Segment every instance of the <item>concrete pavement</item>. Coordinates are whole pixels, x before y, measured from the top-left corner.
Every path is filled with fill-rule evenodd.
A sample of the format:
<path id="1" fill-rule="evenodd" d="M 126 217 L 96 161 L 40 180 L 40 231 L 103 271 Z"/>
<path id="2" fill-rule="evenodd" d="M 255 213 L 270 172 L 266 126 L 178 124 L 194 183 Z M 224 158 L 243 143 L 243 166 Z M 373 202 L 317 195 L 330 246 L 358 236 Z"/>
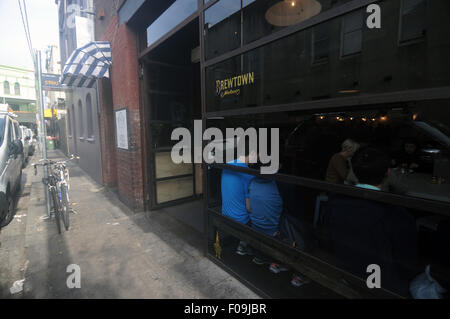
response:
<path id="1" fill-rule="evenodd" d="M 194 230 L 162 212 L 139 213 L 135 214 L 122 204 L 114 193 L 97 184 L 75 165 L 71 163 L 70 168 L 71 199 L 76 214 L 70 214 L 71 223 L 69 231 L 58 234 L 54 219 L 47 220 L 42 218 L 46 213 L 44 186 L 41 181 L 41 169 L 38 175 L 34 177 L 30 164 L 24 171 L 25 182 L 16 215 L 22 215 L 19 222 L 17 218 L 3 230 L 0 236 L 0 293 L 2 298 L 220 298 L 258 298 L 258 296 L 203 256 L 203 240 Z M 67 278 L 71 274 L 65 271 L 70 264 L 79 265 L 81 270 L 81 288 L 69 289 L 66 284 Z M 15 280 L 25 279 L 22 293 L 10 295 L 9 289 Z M 52 151 L 49 156 L 53 158 L 62 157 L 58 151 Z"/>

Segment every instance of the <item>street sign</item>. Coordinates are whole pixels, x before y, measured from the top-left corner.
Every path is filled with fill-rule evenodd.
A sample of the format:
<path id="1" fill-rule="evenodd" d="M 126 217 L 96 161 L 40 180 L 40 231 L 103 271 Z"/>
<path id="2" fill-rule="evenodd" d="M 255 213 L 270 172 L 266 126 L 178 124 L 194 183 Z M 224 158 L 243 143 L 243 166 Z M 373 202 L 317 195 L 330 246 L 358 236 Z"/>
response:
<path id="1" fill-rule="evenodd" d="M 56 74 L 47 74 L 43 73 L 42 76 L 42 89 L 48 91 L 63 91 L 71 89 L 65 85 L 62 85 L 59 83 L 60 75 Z"/>

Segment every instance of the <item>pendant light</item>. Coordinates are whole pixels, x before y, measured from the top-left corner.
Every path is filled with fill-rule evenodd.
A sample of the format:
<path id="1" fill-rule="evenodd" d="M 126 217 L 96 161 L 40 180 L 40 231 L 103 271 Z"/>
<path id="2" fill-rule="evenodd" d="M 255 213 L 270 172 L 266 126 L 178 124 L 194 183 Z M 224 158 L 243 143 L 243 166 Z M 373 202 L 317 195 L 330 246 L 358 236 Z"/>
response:
<path id="1" fill-rule="evenodd" d="M 284 0 L 275 4 L 267 10 L 265 17 L 267 21 L 271 24 L 275 26 L 284 27 L 294 25 L 306 20 L 307 20 L 320 13 L 322 9 L 322 5 L 316 0 Z"/>

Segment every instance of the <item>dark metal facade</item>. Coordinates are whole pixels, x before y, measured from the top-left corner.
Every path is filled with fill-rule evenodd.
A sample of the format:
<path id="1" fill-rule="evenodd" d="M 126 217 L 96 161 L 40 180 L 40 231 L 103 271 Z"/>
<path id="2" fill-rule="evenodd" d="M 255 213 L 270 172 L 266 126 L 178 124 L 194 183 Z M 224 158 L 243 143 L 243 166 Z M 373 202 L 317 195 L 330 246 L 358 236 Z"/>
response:
<path id="1" fill-rule="evenodd" d="M 206 97 L 206 69 L 219 63 L 287 37 L 301 31 L 379 1 L 367 0 L 358 0 L 348 1 L 343 4 L 305 21 L 269 35 L 209 60 L 205 58 L 205 47 L 204 28 L 205 20 L 204 11 L 216 4 L 220 0 L 212 0 L 205 4 L 203 0 L 198 0 L 198 10 L 150 46 L 145 45 L 145 30 L 148 25 L 141 17 L 132 23 L 139 26 L 139 59 L 143 60 L 151 51 L 197 18 L 199 22 L 201 91 L 201 103 L 203 128 L 206 129 L 208 119 L 219 117 L 248 116 L 257 114 L 298 111 L 320 111 L 338 109 L 345 107 L 357 108 L 376 104 L 380 105 L 414 101 L 450 99 L 450 86 L 420 89 L 320 100 L 225 110 L 208 112 Z M 213 261 L 254 289 L 265 295 L 246 280 L 235 273 L 208 251 L 209 241 L 208 234 L 210 226 L 225 231 L 276 257 L 280 260 L 324 286 L 348 298 L 396 298 L 400 296 L 383 289 L 368 290 L 364 281 L 315 257 L 292 248 L 221 215 L 220 210 L 208 206 L 208 170 L 212 168 L 225 169 L 255 175 L 260 175 L 255 170 L 221 164 L 208 165 L 203 165 L 203 184 L 205 236 L 205 253 Z M 423 199 L 383 192 L 379 192 L 342 185 L 336 185 L 314 179 L 290 175 L 276 174 L 265 177 L 273 180 L 306 187 L 317 190 L 337 193 L 405 207 L 450 216 L 450 203 Z M 151 106 L 144 96 L 141 97 L 142 104 Z M 157 181 L 150 181 L 149 194 Z M 145 75 L 141 85 L 141 92 L 145 87 Z M 143 136 L 152 139 L 148 131 Z M 144 130 L 148 123 L 143 123 Z M 148 166 L 148 171 L 155 168 Z M 141 12 L 140 16 L 146 16 Z"/>

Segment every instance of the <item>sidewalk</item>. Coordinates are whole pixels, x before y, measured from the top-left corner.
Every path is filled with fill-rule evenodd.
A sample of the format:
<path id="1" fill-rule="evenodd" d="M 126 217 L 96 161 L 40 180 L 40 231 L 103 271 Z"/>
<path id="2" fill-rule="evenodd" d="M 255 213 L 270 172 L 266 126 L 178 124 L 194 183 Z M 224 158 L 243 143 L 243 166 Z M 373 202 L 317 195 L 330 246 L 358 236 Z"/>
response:
<path id="1" fill-rule="evenodd" d="M 26 225 L 24 243 L 26 260 L 22 261 L 25 281 L 24 291 L 14 297 L 33 298 L 225 298 L 258 298 L 258 296 L 203 256 L 202 247 L 203 241 L 195 231 L 162 212 L 141 213 L 135 214 L 122 204 L 113 193 L 97 184 L 75 165 L 71 163 L 70 168 L 71 199 L 76 214 L 70 214 L 70 230 L 59 235 L 54 219 L 44 221 L 41 217 L 46 215 L 44 186 L 41 182 L 41 168 L 38 175 L 34 177 L 30 164 L 24 171 L 31 186 L 26 220 L 22 221 Z M 81 267 L 81 289 L 67 289 L 66 281 L 70 273 L 66 272 L 67 265 L 76 264 Z M 59 151 L 49 151 L 49 158 L 61 157 Z"/>

